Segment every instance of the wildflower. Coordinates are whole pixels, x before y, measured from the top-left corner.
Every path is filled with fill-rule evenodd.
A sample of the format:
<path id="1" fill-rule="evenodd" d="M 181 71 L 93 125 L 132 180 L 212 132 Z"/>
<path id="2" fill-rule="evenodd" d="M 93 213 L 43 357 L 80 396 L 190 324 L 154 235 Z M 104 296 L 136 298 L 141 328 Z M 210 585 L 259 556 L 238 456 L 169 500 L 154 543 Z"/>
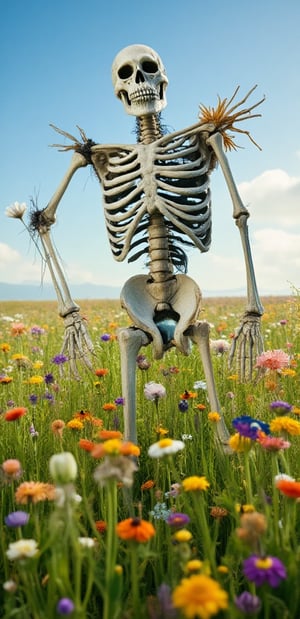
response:
<path id="1" fill-rule="evenodd" d="M 11 348 L 10 344 L 9 344 L 5 342 L 0 345 L 0 350 L 1 348 L 2 352 L 7 353 L 9 352 Z"/>
<path id="2" fill-rule="evenodd" d="M 183 441 L 175 440 L 168 438 L 164 438 L 159 441 L 151 445 L 148 450 L 148 455 L 152 458 L 158 458 L 162 457 L 166 455 L 171 455 L 176 453 L 182 450 L 185 446 Z"/>
<path id="3" fill-rule="evenodd" d="M 59 484 L 66 484 L 71 482 L 76 479 L 78 470 L 76 461 L 72 453 L 68 452 L 62 452 L 64 453 L 55 454 L 51 456 L 49 463 L 49 467 L 50 473 L 55 482 Z"/>
<path id="4" fill-rule="evenodd" d="M 221 339 L 217 339 L 219 340 L 211 340 L 210 343 L 210 348 L 214 353 L 218 355 L 222 355 L 227 352 L 228 352 L 231 346 L 231 344 L 225 340 Z"/>
<path id="5" fill-rule="evenodd" d="M 166 428 L 164 428 L 161 424 L 155 428 L 155 432 L 161 436 L 166 436 L 169 432 L 170 431 Z"/>
<path id="6" fill-rule="evenodd" d="M 153 511 L 152 509 L 149 513 L 150 517 L 151 516 L 156 520 L 161 520 L 166 521 L 171 513 L 172 513 L 171 510 L 167 509 L 166 504 L 165 502 L 159 502 L 154 505 Z"/>
<path id="7" fill-rule="evenodd" d="M 56 606 L 56 610 L 58 614 L 63 615 L 68 615 L 72 614 L 75 608 L 74 602 L 69 598 L 65 597 L 59 600 Z"/>
<path id="8" fill-rule="evenodd" d="M 198 393 L 186 390 L 185 389 L 184 393 L 180 394 L 181 401 L 182 400 L 186 400 L 193 399 L 197 398 L 197 394 Z"/>
<path id="9" fill-rule="evenodd" d="M 59 353 L 52 358 L 51 362 L 55 364 L 56 365 L 62 365 L 68 361 L 68 357 L 67 357 L 61 353 Z"/>
<path id="10" fill-rule="evenodd" d="M 59 436 L 62 437 L 63 430 L 65 426 L 65 422 L 64 421 L 60 419 L 57 419 L 52 422 L 51 427 L 52 431 L 54 434 Z"/>
<path id="11" fill-rule="evenodd" d="M 20 354 L 14 354 L 12 357 L 13 363 L 20 369 L 24 369 L 28 368 L 31 364 L 30 360 L 29 359 L 26 355 Z"/>
<path id="12" fill-rule="evenodd" d="M 21 476 L 22 472 L 22 469 L 20 461 L 16 459 L 8 459 L 2 463 L 2 470 L 6 478 L 15 479 L 16 479 Z"/>
<path id="13" fill-rule="evenodd" d="M 257 614 L 261 608 L 261 601 L 259 597 L 246 591 L 245 591 L 235 598 L 235 604 L 238 609 L 243 613 L 248 614 Z"/>
<path id="14" fill-rule="evenodd" d="M 13 580 L 11 579 L 9 580 L 4 582 L 3 585 L 3 589 L 9 593 L 15 593 L 18 587 L 17 583 Z"/>
<path id="15" fill-rule="evenodd" d="M 173 512 L 167 517 L 166 522 L 170 527 L 175 528 L 183 528 L 190 522 L 190 518 L 187 514 L 179 512 Z"/>
<path id="16" fill-rule="evenodd" d="M 173 534 L 173 538 L 176 542 L 181 543 L 185 543 L 189 542 L 192 538 L 192 536 L 191 532 L 184 528 L 180 529 Z"/>
<path id="17" fill-rule="evenodd" d="M 258 435 L 258 431 L 262 431 L 266 434 L 270 434 L 270 429 L 268 424 L 261 421 L 253 418 L 250 416 L 245 415 L 233 419 L 232 424 L 235 429 L 242 437 L 249 438 L 252 440 L 256 440 Z"/>
<path id="18" fill-rule="evenodd" d="M 220 421 L 221 419 L 221 417 L 219 413 L 217 412 L 209 412 L 208 415 L 208 420 L 214 423 L 216 423 Z"/>
<path id="19" fill-rule="evenodd" d="M 171 593 L 171 589 L 169 585 L 162 583 L 159 587 L 157 591 L 157 598 L 159 603 L 160 617 L 164 617 L 167 619 L 175 619 L 177 613 L 172 603 Z"/>
<path id="20" fill-rule="evenodd" d="M 277 557 L 267 556 L 252 555 L 243 562 L 243 571 L 246 578 L 258 586 L 260 586 L 266 582 L 273 588 L 277 587 L 283 579 L 285 579 L 287 575 L 285 566 L 283 564 Z"/>
<path id="21" fill-rule="evenodd" d="M 26 381 L 27 383 L 32 385 L 33 384 L 40 384 L 44 382 L 44 377 L 40 375 L 32 375 L 34 376 L 29 377 L 27 381 Z"/>
<path id="22" fill-rule="evenodd" d="M 206 381 L 202 380 L 198 380 L 200 381 L 196 381 L 193 386 L 193 389 L 198 390 L 206 390 L 207 388 L 207 386 Z"/>
<path id="23" fill-rule="evenodd" d="M 37 404 L 38 400 L 38 396 L 36 394 L 32 394 L 29 396 L 29 400 L 31 404 L 35 406 Z"/>
<path id="24" fill-rule="evenodd" d="M 290 362 L 290 356 L 281 349 L 275 349 L 277 350 L 272 350 L 264 352 L 257 357 L 256 363 L 256 367 L 265 369 L 274 370 L 280 370 L 288 366 Z"/>
<path id="25" fill-rule="evenodd" d="M 190 573 L 196 572 L 200 572 L 203 566 L 203 561 L 202 561 L 198 559 L 191 559 L 186 563 L 185 570 L 186 571 Z"/>
<path id="26" fill-rule="evenodd" d="M 275 484 L 278 490 L 283 494 L 291 498 L 300 498 L 300 482 L 292 481 L 290 480 L 280 479 L 275 482 Z"/>
<path id="27" fill-rule="evenodd" d="M 281 376 L 291 377 L 295 377 L 296 375 L 296 371 L 294 369 L 290 368 L 283 368 L 281 371 Z"/>
<path id="28" fill-rule="evenodd" d="M 114 401 L 114 403 L 118 406 L 124 406 L 125 401 L 123 397 L 117 397 Z"/>
<path id="29" fill-rule="evenodd" d="M 278 481 L 282 480 L 289 481 L 294 481 L 296 480 L 292 477 L 286 474 L 282 473 L 280 473 L 274 477 L 275 485 Z"/>
<path id="30" fill-rule="evenodd" d="M 171 497 L 176 498 L 180 493 L 181 487 L 179 483 L 172 483 L 170 487 L 170 491 L 166 492 L 165 495 L 167 497 Z"/>
<path id="31" fill-rule="evenodd" d="M 116 430 L 106 430 L 104 429 L 99 432 L 99 436 L 102 440 L 115 439 L 120 439 L 120 441 L 123 437 L 123 435 L 120 431 Z"/>
<path id="32" fill-rule="evenodd" d="M 267 530 L 267 521 L 265 515 L 258 512 L 254 511 L 250 513 L 243 513 L 240 520 L 240 527 L 236 529 L 236 533 L 238 538 L 247 543 L 251 545 L 255 545 L 261 537 Z"/>
<path id="33" fill-rule="evenodd" d="M 143 370 L 147 370 L 149 369 L 151 365 L 146 356 L 142 355 L 138 355 L 136 359 L 136 362 L 139 369 Z"/>
<path id="34" fill-rule="evenodd" d="M 205 410 L 206 408 L 206 407 L 203 403 L 199 403 L 195 405 L 195 408 L 198 410 Z"/>
<path id="35" fill-rule="evenodd" d="M 36 540 L 31 539 L 21 539 L 17 541 L 10 543 L 7 551 L 6 552 L 8 559 L 12 561 L 17 560 L 23 560 L 28 558 L 32 558 L 38 554 L 38 549 Z"/>
<path id="36" fill-rule="evenodd" d="M 19 485 L 15 493 L 15 499 L 17 503 L 22 504 L 35 503 L 46 500 L 54 500 L 55 496 L 55 486 L 47 483 L 30 481 L 31 482 L 24 482 Z"/>
<path id="37" fill-rule="evenodd" d="M 66 423 L 67 428 L 75 430 L 81 430 L 84 428 L 84 424 L 78 419 L 73 419 L 69 421 Z"/>
<path id="38" fill-rule="evenodd" d="M 91 548 L 95 547 L 95 541 L 93 538 L 89 537 L 79 537 L 78 540 L 79 543 L 82 547 L 90 549 Z"/>
<path id="39" fill-rule="evenodd" d="M 0 383 L 3 384 L 8 384 L 13 381 L 13 378 L 6 375 L 1 375 L 0 378 Z"/>
<path id="40" fill-rule="evenodd" d="M 109 372 L 109 370 L 105 368 L 97 368 L 95 371 L 95 375 L 98 377 L 102 377 L 107 375 Z"/>
<path id="41" fill-rule="evenodd" d="M 21 322 L 19 323 L 13 323 L 11 327 L 11 330 L 12 336 L 16 337 L 22 335 L 26 332 L 26 328 L 24 324 Z"/>
<path id="42" fill-rule="evenodd" d="M 37 325 L 33 325 L 30 330 L 31 334 L 34 336 L 39 336 L 44 334 L 45 333 L 45 329 L 44 328 Z"/>
<path id="43" fill-rule="evenodd" d="M 255 512 L 255 507 L 251 504 L 236 504 L 235 508 L 237 512 L 242 513 L 250 513 Z"/>
<path id="44" fill-rule="evenodd" d="M 192 440 L 193 438 L 191 434 L 182 434 L 181 438 L 182 440 L 183 441 Z"/>
<path id="45" fill-rule="evenodd" d="M 228 566 L 224 565 L 220 565 L 217 567 L 217 571 L 221 574 L 227 574 L 229 573 L 229 569 Z"/>
<path id="46" fill-rule="evenodd" d="M 288 416 L 281 416 L 277 417 L 270 422 L 270 428 L 271 432 L 280 432 L 284 431 L 291 435 L 300 435 L 300 422 Z"/>
<path id="47" fill-rule="evenodd" d="M 118 523 L 116 529 L 117 534 L 120 539 L 134 541 L 141 543 L 145 543 L 149 541 L 155 534 L 155 530 L 153 526 L 150 522 L 143 520 L 139 518 L 128 518 Z"/>
<path id="48" fill-rule="evenodd" d="M 47 373 L 44 377 L 44 381 L 46 385 L 51 384 L 55 383 L 54 382 L 54 377 L 52 373 Z"/>
<path id="49" fill-rule="evenodd" d="M 185 478 L 182 482 L 182 487 L 185 492 L 202 491 L 206 491 L 209 487 L 210 485 L 205 476 L 192 476 Z"/>
<path id="50" fill-rule="evenodd" d="M 178 408 L 180 412 L 185 412 L 188 410 L 189 404 L 188 406 L 188 401 L 186 399 L 182 399 L 178 404 Z"/>
<path id="51" fill-rule="evenodd" d="M 21 511 L 14 511 L 16 512 L 12 512 L 5 517 L 5 524 L 9 527 L 15 528 L 16 527 L 20 527 L 26 525 L 30 517 L 30 516 L 27 512 Z"/>
<path id="52" fill-rule="evenodd" d="M 87 439 L 81 438 L 78 444 L 80 448 L 88 452 L 91 452 L 95 447 L 95 443 L 92 441 Z"/>
<path id="53" fill-rule="evenodd" d="M 288 402 L 277 400 L 279 401 L 274 401 L 270 403 L 270 408 L 272 412 L 274 411 L 278 415 L 283 415 L 291 412 L 293 407 Z"/>
<path id="54" fill-rule="evenodd" d="M 107 523 L 103 520 L 98 520 L 95 522 L 95 526 L 98 532 L 100 533 L 104 533 L 106 531 L 107 527 Z"/>
<path id="55" fill-rule="evenodd" d="M 22 219 L 24 214 L 26 211 L 27 207 L 25 202 L 21 203 L 17 202 L 16 200 L 13 204 L 6 208 L 6 216 L 13 218 L 20 219 Z"/>
<path id="56" fill-rule="evenodd" d="M 117 405 L 114 403 L 105 403 L 104 405 L 103 403 L 102 409 L 105 411 L 115 411 L 117 409 Z"/>
<path id="57" fill-rule="evenodd" d="M 111 335 L 109 333 L 105 333 L 103 334 L 102 334 L 100 339 L 105 342 L 111 340 Z"/>
<path id="58" fill-rule="evenodd" d="M 210 513 L 211 517 L 216 518 L 214 519 L 220 520 L 228 515 L 229 511 L 225 508 L 217 506 L 215 506 L 211 508 Z"/>
<path id="59" fill-rule="evenodd" d="M 286 449 L 290 447 L 291 443 L 287 441 L 280 437 L 266 436 L 262 433 L 263 434 L 259 434 L 257 441 L 262 447 L 264 449 L 267 451 L 275 452 L 280 450 L 282 449 Z"/>
<path id="60" fill-rule="evenodd" d="M 166 390 L 164 386 L 158 383 L 152 381 L 148 383 L 147 382 L 144 388 L 144 394 L 147 400 L 154 401 L 159 401 L 157 400 L 166 396 Z"/>
<path id="61" fill-rule="evenodd" d="M 246 452 L 250 450 L 253 444 L 253 441 L 249 438 L 242 436 L 237 432 L 229 438 L 228 443 L 228 444 L 232 450 L 239 453 L 244 452 Z"/>
<path id="62" fill-rule="evenodd" d="M 118 455 L 113 458 L 114 459 L 106 457 L 101 465 L 96 468 L 94 472 L 94 479 L 102 486 L 106 485 L 110 480 L 119 481 L 127 487 L 131 487 L 133 483 L 133 475 L 138 469 L 136 463 L 131 459 L 122 455 Z"/>
<path id="63" fill-rule="evenodd" d="M 180 583 L 175 589 L 172 596 L 174 606 L 182 611 L 184 617 L 191 619 L 195 617 L 199 617 L 199 619 L 209 619 L 220 611 L 228 608 L 228 594 L 220 587 L 219 583 L 208 576 L 203 574 L 195 574 L 187 578 L 183 578 Z"/>
<path id="64" fill-rule="evenodd" d="M 155 486 L 155 482 L 153 480 L 149 480 L 145 482 L 141 485 L 141 491 L 143 491 L 151 489 Z"/>
<path id="65" fill-rule="evenodd" d="M 17 407 L 10 409 L 4 413 L 4 419 L 7 421 L 14 421 L 25 415 L 27 411 L 27 409 L 23 407 Z"/>

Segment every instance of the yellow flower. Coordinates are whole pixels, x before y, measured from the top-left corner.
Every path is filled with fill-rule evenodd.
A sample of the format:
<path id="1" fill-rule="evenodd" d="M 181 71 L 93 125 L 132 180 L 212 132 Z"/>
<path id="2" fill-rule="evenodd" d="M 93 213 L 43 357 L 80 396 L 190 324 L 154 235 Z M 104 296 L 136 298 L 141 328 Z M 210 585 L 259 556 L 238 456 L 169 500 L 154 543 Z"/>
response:
<path id="1" fill-rule="evenodd" d="M 183 480 L 182 484 L 183 490 L 187 492 L 194 491 L 206 491 L 210 485 L 205 476 L 191 476 Z"/>
<path id="2" fill-rule="evenodd" d="M 245 452 L 250 450 L 252 446 L 253 442 L 251 439 L 243 436 L 241 436 L 238 432 L 236 433 L 230 437 L 228 443 L 232 450 L 236 452 Z"/>
<path id="3" fill-rule="evenodd" d="M 229 572 L 229 568 L 225 565 L 220 565 L 217 567 L 217 571 L 222 574 L 228 574 Z"/>
<path id="4" fill-rule="evenodd" d="M 68 428 L 76 430 L 82 430 L 84 426 L 84 425 L 80 420 L 76 419 L 71 419 L 73 420 L 68 421 L 66 425 Z"/>
<path id="5" fill-rule="evenodd" d="M 239 377 L 238 374 L 233 374 L 228 376 L 227 375 L 227 379 L 233 381 L 237 381 Z"/>
<path id="6" fill-rule="evenodd" d="M 28 384 L 32 384 L 30 385 L 36 384 L 40 384 L 44 382 L 44 378 L 42 376 L 38 375 L 34 375 L 30 377 L 29 377 L 27 381 L 25 382 Z"/>
<path id="7" fill-rule="evenodd" d="M 193 573 L 192 572 L 200 572 L 203 566 L 203 562 L 201 560 L 195 559 L 193 559 L 187 562 L 185 567 L 187 572 Z"/>
<path id="8" fill-rule="evenodd" d="M 202 619 L 208 619 L 222 610 L 228 608 L 228 594 L 220 587 L 219 583 L 208 576 L 201 574 L 196 574 L 188 578 L 183 578 L 180 583 L 175 589 L 172 596 L 173 605 L 182 611 L 184 617 L 188 619 L 195 619 L 195 617 Z"/>
<path id="9" fill-rule="evenodd" d="M 180 529 L 174 533 L 173 538 L 176 541 L 180 543 L 182 543 L 190 541 L 192 538 L 192 534 L 186 529 Z"/>
<path id="10" fill-rule="evenodd" d="M 155 432 L 161 436 L 164 436 L 168 434 L 169 432 L 169 430 L 165 428 L 160 425 L 155 428 Z"/>
<path id="11" fill-rule="evenodd" d="M 279 432 L 279 433 L 284 431 L 291 435 L 300 435 L 300 422 L 288 416 L 280 416 L 273 419 L 270 423 L 270 428 L 271 432 Z"/>
<path id="12" fill-rule="evenodd" d="M 44 364 L 43 361 L 39 360 L 38 360 L 33 363 L 33 367 L 34 369 L 38 369 L 42 368 Z"/>
<path id="13" fill-rule="evenodd" d="M 250 513 L 255 511 L 255 509 L 254 505 L 250 504 L 236 504 L 235 508 L 237 512 L 246 513 Z"/>
<path id="14" fill-rule="evenodd" d="M 292 413 L 296 415 L 300 415 L 300 407 L 294 406 L 293 405 L 292 412 Z"/>
<path id="15" fill-rule="evenodd" d="M 285 376 L 294 377 L 296 375 L 296 371 L 294 369 L 288 368 L 283 368 L 280 373 L 282 375 L 280 376 Z"/>
<path id="16" fill-rule="evenodd" d="M 208 415 L 208 419 L 209 421 L 217 423 L 221 418 L 220 414 L 217 412 L 209 412 Z"/>
<path id="17" fill-rule="evenodd" d="M 5 353 L 9 352 L 11 348 L 10 344 L 9 344 L 5 342 L 0 345 L 0 349 Z"/>

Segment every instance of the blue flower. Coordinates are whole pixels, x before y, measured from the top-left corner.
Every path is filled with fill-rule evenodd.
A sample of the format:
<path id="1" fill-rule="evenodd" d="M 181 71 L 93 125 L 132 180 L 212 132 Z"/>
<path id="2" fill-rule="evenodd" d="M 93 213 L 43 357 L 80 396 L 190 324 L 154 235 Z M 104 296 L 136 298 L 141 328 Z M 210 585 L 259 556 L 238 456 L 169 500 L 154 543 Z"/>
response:
<path id="1" fill-rule="evenodd" d="M 15 528 L 16 527 L 20 527 L 26 525 L 30 517 L 30 516 L 27 512 L 23 511 L 18 511 L 12 512 L 5 517 L 5 524 L 9 527 Z"/>
<path id="2" fill-rule="evenodd" d="M 178 403 L 178 408 L 180 412 L 186 412 L 188 409 L 189 405 L 187 400 L 180 400 L 179 405 Z"/>
<path id="3" fill-rule="evenodd" d="M 260 610 L 261 606 L 261 601 L 259 597 L 248 592 L 245 591 L 235 598 L 235 603 L 238 609 L 242 612 L 246 614 L 256 614 Z"/>
<path id="4" fill-rule="evenodd" d="M 68 358 L 64 355 L 60 353 L 60 354 L 55 355 L 52 359 L 52 363 L 56 364 L 57 365 L 61 365 L 68 361 Z"/>
<path id="5" fill-rule="evenodd" d="M 263 432 L 266 434 L 270 434 L 270 429 L 269 424 L 253 418 L 249 416 L 244 415 L 236 418 L 232 421 L 232 425 L 239 434 L 244 437 L 249 438 L 254 441 L 258 438 L 258 433 Z"/>
<path id="6" fill-rule="evenodd" d="M 75 607 L 74 603 L 70 598 L 64 597 L 66 598 L 61 598 L 57 604 L 56 609 L 58 614 L 63 615 L 69 615 L 74 611 Z"/>

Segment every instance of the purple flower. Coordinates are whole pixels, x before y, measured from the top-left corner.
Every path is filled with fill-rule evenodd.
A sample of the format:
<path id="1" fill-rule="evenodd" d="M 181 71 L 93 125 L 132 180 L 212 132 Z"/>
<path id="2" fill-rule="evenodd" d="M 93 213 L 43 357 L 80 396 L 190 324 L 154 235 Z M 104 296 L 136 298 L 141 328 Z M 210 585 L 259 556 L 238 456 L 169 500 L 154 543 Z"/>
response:
<path id="1" fill-rule="evenodd" d="M 125 401 L 124 402 L 124 398 L 122 397 L 117 397 L 114 401 L 114 403 L 118 406 L 123 406 Z"/>
<path id="2" fill-rule="evenodd" d="M 166 396 L 166 391 L 165 387 L 161 384 L 152 381 L 150 382 L 145 384 L 144 390 L 144 394 L 147 400 L 153 401 L 157 401 L 158 399 Z"/>
<path id="3" fill-rule="evenodd" d="M 34 335 L 39 336 L 45 333 L 45 329 L 39 326 L 35 325 L 31 328 L 31 334 Z"/>
<path id="4" fill-rule="evenodd" d="M 245 415 L 233 419 L 232 424 L 235 429 L 241 436 L 255 440 L 258 438 L 258 433 L 263 432 L 266 434 L 270 434 L 270 429 L 269 424 L 253 418 L 250 416 Z"/>
<path id="5" fill-rule="evenodd" d="M 119 430 L 120 426 L 120 420 L 118 415 L 115 415 L 113 419 L 113 426 L 114 430 Z"/>
<path id="6" fill-rule="evenodd" d="M 47 391 L 43 396 L 43 399 L 48 401 L 49 403 L 53 403 L 54 401 L 54 397 L 52 393 L 51 395 L 51 393 Z"/>
<path id="7" fill-rule="evenodd" d="M 157 593 L 157 597 L 159 601 L 161 613 L 161 616 L 167 619 L 172 619 L 177 617 L 177 612 L 173 605 L 172 601 L 171 590 L 170 586 L 164 583 L 162 583 L 158 589 Z"/>
<path id="8" fill-rule="evenodd" d="M 177 529 L 178 528 L 183 528 L 190 522 L 190 518 L 187 514 L 178 512 L 171 512 L 167 519 L 166 518 L 166 523 L 172 527 Z"/>
<path id="9" fill-rule="evenodd" d="M 32 394 L 29 396 L 29 400 L 32 405 L 36 405 L 36 404 L 38 400 L 38 396 L 36 394 Z"/>
<path id="10" fill-rule="evenodd" d="M 276 413 L 276 415 L 282 415 L 290 413 L 292 410 L 293 406 L 291 405 L 287 402 L 278 400 L 271 403 L 270 404 L 270 409 Z"/>
<path id="11" fill-rule="evenodd" d="M 260 586 L 266 582 L 272 587 L 276 587 L 280 584 L 281 580 L 285 579 L 287 575 L 285 566 L 283 564 L 278 558 L 270 556 L 262 557 L 258 555 L 253 555 L 244 561 L 243 566 L 243 571 L 246 578 L 258 586 Z"/>
<path id="12" fill-rule="evenodd" d="M 145 355 L 138 355 L 136 359 L 137 364 L 140 370 L 145 370 L 149 369 L 150 365 L 151 365 L 149 361 L 147 359 Z"/>
<path id="13" fill-rule="evenodd" d="M 66 598 L 61 598 L 58 602 L 56 608 L 57 613 L 61 615 L 69 615 L 74 611 L 75 607 L 74 603 L 70 598 L 64 597 Z"/>
<path id="14" fill-rule="evenodd" d="M 36 438 L 39 434 L 39 432 L 35 430 L 34 424 L 31 424 L 29 430 L 30 435 L 34 438 Z"/>
<path id="15" fill-rule="evenodd" d="M 52 359 L 52 363 L 56 364 L 57 365 L 61 365 L 68 361 L 68 358 L 64 355 L 60 353 L 60 354 L 55 355 Z"/>
<path id="16" fill-rule="evenodd" d="M 54 382 L 54 377 L 52 373 L 47 373 L 44 377 L 44 381 L 47 385 L 49 384 L 53 384 Z"/>
<path id="17" fill-rule="evenodd" d="M 188 409 L 189 405 L 187 400 L 180 400 L 179 405 L 178 403 L 178 408 L 180 412 L 186 412 Z"/>
<path id="18" fill-rule="evenodd" d="M 107 333 L 105 333 L 101 336 L 101 340 L 105 342 L 110 340 L 111 339 L 111 335 Z"/>
<path id="19" fill-rule="evenodd" d="M 246 614 L 255 614 L 260 610 L 261 606 L 261 601 L 259 597 L 248 592 L 246 590 L 241 594 L 235 598 L 235 603 L 238 609 L 242 612 Z"/>
<path id="20" fill-rule="evenodd" d="M 16 512 L 12 512 L 5 517 L 5 524 L 9 527 L 20 527 L 26 525 L 30 517 L 30 516 L 27 512 L 23 511 L 14 511 Z"/>

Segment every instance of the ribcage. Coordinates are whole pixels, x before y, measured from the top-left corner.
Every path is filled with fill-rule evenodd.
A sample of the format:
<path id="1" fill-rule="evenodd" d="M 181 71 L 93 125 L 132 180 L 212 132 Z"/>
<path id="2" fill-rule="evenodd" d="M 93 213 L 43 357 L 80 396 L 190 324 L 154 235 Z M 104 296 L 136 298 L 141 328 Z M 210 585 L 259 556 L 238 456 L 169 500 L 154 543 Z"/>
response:
<path id="1" fill-rule="evenodd" d="M 118 261 L 124 260 L 128 254 L 129 263 L 148 251 L 148 239 L 147 230 L 151 220 L 151 215 L 158 211 L 163 215 L 169 242 L 171 260 L 180 262 L 182 251 L 178 246 L 183 245 L 197 246 L 203 253 L 209 249 L 211 237 L 211 214 L 209 180 L 210 157 L 207 147 L 199 139 L 197 134 L 190 135 L 177 133 L 175 137 L 165 136 L 150 144 L 124 147 L 120 147 L 108 154 L 106 165 L 100 172 L 98 166 L 94 166 L 102 183 L 106 223 L 109 240 L 114 258 Z"/>

